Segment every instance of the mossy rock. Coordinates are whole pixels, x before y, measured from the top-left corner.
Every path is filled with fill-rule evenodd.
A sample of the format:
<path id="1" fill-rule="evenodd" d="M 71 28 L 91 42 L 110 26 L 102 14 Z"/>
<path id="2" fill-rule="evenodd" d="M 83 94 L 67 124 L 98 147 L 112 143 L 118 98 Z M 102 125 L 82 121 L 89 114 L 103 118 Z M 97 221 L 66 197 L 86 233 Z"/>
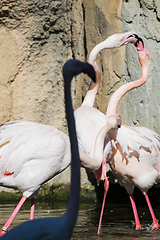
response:
<path id="1" fill-rule="evenodd" d="M 48 202 L 52 201 L 56 202 L 57 201 L 67 201 L 68 203 L 70 191 L 70 185 L 60 184 L 56 184 L 52 185 L 48 184 L 44 184 L 40 189 L 37 197 L 37 201 L 41 202 L 44 201 L 48 201 Z M 11 203 L 9 202 L 13 203 L 19 201 L 22 195 L 22 194 L 15 190 L 14 190 L 11 192 L 1 191 L 0 194 L 0 202 L 3 203 L 7 203 L 5 202 Z M 95 192 L 94 187 L 91 186 L 89 187 L 86 186 L 81 188 L 80 196 L 80 200 L 81 202 L 90 201 L 96 201 L 96 196 Z"/>

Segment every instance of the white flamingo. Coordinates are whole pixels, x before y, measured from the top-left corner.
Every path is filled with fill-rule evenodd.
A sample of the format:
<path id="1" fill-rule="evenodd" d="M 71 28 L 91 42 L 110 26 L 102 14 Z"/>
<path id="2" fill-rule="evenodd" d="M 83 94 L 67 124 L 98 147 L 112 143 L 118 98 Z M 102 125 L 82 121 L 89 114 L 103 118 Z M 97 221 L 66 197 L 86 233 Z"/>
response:
<path id="1" fill-rule="evenodd" d="M 141 191 L 145 196 L 153 221 L 152 230 L 158 229 L 159 225 L 154 213 L 150 202 L 147 193 L 148 189 L 155 183 L 160 180 L 160 142 L 158 141 L 159 137 L 157 133 L 147 128 L 141 127 L 131 127 L 122 125 L 121 129 L 118 130 L 115 134 L 116 143 L 115 144 L 116 146 L 111 155 L 109 156 L 108 161 L 114 175 L 119 181 L 120 184 L 125 187 L 129 195 L 131 202 L 135 219 L 136 225 L 136 230 L 139 230 L 141 227 L 133 195 L 133 191 L 136 185 Z M 142 68 L 142 77 L 136 81 L 128 83 L 120 87 L 112 96 L 109 103 L 106 114 L 108 117 L 111 115 L 116 113 L 116 109 L 119 102 L 123 95 L 132 89 L 140 86 L 146 81 L 148 76 L 149 60 L 149 55 L 147 50 L 142 46 L 142 42 L 139 42 L 138 46 L 139 54 L 139 58 Z"/>

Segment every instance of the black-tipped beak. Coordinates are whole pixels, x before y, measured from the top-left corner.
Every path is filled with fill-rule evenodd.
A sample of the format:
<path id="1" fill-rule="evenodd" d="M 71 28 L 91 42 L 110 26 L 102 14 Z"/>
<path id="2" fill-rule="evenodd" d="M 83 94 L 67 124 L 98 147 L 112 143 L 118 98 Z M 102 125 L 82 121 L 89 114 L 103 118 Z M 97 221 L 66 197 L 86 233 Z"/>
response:
<path id="1" fill-rule="evenodd" d="M 140 38 L 137 34 L 133 34 L 131 35 L 127 38 L 133 37 L 137 39 L 136 43 L 134 44 L 136 48 L 138 44 L 140 42 L 141 42 L 143 46 L 144 49 L 144 43 L 142 39 L 143 38 Z"/>
<path id="2" fill-rule="evenodd" d="M 118 128 L 121 128 L 121 125 L 118 125 Z"/>

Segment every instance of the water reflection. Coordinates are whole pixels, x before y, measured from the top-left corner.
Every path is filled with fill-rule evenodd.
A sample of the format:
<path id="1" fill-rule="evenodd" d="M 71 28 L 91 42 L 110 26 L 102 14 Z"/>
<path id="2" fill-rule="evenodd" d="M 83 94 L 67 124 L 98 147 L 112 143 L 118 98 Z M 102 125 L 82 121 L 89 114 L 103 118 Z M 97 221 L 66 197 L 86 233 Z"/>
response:
<path id="1" fill-rule="evenodd" d="M 101 233 L 99 237 L 96 235 L 97 231 L 100 211 L 101 205 L 98 203 L 91 202 L 93 203 L 84 203 L 80 205 L 78 220 L 74 230 L 72 240 L 83 240 L 87 239 L 100 240 L 117 240 L 121 239 L 126 240 L 156 240 L 160 239 L 160 230 L 153 232 L 148 231 L 151 223 L 151 217 L 149 212 L 147 208 L 138 208 L 141 224 L 144 228 L 140 231 L 135 231 L 134 228 L 133 213 L 130 205 L 125 205 L 113 204 L 107 203 L 106 205 L 104 214 L 102 222 L 102 228 Z M 37 203 L 36 205 L 35 218 L 39 218 L 55 216 L 61 216 L 65 211 L 68 203 L 42 203 Z M 28 200 L 17 215 L 10 227 L 10 229 L 23 222 L 29 219 L 30 213 L 30 201 Z M 16 203 L 14 204 L 4 204 L 0 205 L 0 226 L 3 226 L 8 219 L 11 213 L 15 209 Z M 156 207 L 155 212 L 157 218 L 160 219 L 160 209 Z"/>

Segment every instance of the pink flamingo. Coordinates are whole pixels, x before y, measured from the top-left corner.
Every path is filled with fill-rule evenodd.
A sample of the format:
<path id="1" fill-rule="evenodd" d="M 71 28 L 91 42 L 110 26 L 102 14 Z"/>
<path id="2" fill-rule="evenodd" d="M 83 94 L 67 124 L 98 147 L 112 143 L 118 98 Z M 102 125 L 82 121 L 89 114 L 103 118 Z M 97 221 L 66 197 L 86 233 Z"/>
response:
<path id="1" fill-rule="evenodd" d="M 97 55 L 101 50 L 109 48 L 114 48 L 131 43 L 135 44 L 139 41 L 139 37 L 133 32 L 128 32 L 123 34 L 115 34 L 109 37 L 104 41 L 94 47 L 90 54 L 89 59 L 89 63 L 94 67 L 96 74 L 96 83 L 91 82 L 90 88 L 89 89 L 81 106 L 75 110 L 75 117 L 77 129 L 77 133 L 78 141 L 80 148 L 85 152 L 93 159 L 95 142 L 97 135 L 102 127 L 107 124 L 108 117 L 93 107 L 96 95 L 97 94 L 101 79 L 101 76 L 99 68 L 96 63 L 96 59 Z M 97 180 L 97 184 L 99 183 L 100 179 L 105 180 L 105 191 L 100 220 L 99 226 L 100 226 L 104 205 L 106 195 L 108 190 L 109 184 L 108 180 L 106 176 L 106 158 L 104 158 L 104 161 L 85 161 L 81 159 L 81 163 L 82 167 L 92 170 L 95 174 Z M 107 147 L 106 155 L 103 155 L 103 157 L 107 156 L 111 150 L 111 145 L 108 144 Z M 105 145 L 107 143 L 107 139 L 106 141 Z"/>
<path id="2" fill-rule="evenodd" d="M 14 228 L 2 237 L 2 239 L 10 240 L 13 239 L 19 240 L 23 238 L 23 240 L 27 240 L 28 239 L 33 240 L 46 239 L 51 240 L 53 239 L 58 240 L 62 239 L 67 240 L 71 239 L 74 226 L 75 226 L 78 214 L 79 203 L 80 189 L 80 161 L 78 151 L 78 143 L 76 135 L 76 130 L 72 105 L 70 88 L 71 80 L 74 76 L 82 72 L 87 73 L 88 75 L 93 77 L 94 70 L 88 63 L 84 63 L 76 60 L 67 61 L 63 68 L 63 74 L 65 82 L 65 101 L 67 120 L 69 132 L 71 147 L 71 154 L 72 158 L 71 163 L 71 188 L 69 201 L 68 205 L 67 210 L 63 216 L 56 218 L 47 218 L 35 219 L 31 221 L 28 221 Z M 100 137 L 104 137 L 107 132 L 111 129 L 117 128 L 118 122 L 116 116 L 109 117 L 107 125 L 101 130 Z"/>
<path id="3" fill-rule="evenodd" d="M 5 187 L 17 189 L 19 191 L 24 193 L 20 201 L 8 220 L 2 228 L 0 232 L 1 237 L 7 232 L 10 225 L 23 204 L 27 198 L 31 196 L 31 205 L 30 220 L 33 220 L 34 216 L 35 203 L 35 199 L 42 184 L 46 182 L 50 179 L 64 170 L 69 166 L 71 158 L 70 157 L 70 145 L 68 136 L 64 133 L 54 127 L 35 123 L 26 121 L 16 121 L 12 122 L 8 122 L 0 127 L 0 185 Z"/>
<path id="4" fill-rule="evenodd" d="M 135 186 L 137 186 L 145 196 L 152 217 L 153 223 L 152 230 L 158 229 L 159 225 L 154 213 L 147 194 L 148 189 L 156 182 L 160 179 L 160 144 L 158 140 L 159 138 L 158 134 L 151 130 L 147 128 L 139 127 L 130 127 L 122 125 L 121 129 L 115 132 L 114 139 L 115 137 L 115 148 L 112 149 L 112 153 L 107 160 L 111 168 L 114 175 L 119 181 L 120 185 L 125 187 L 129 195 L 135 219 L 136 226 L 135 230 L 139 230 L 141 227 L 133 195 L 133 191 Z M 139 60 L 141 64 L 142 68 L 142 77 L 136 81 L 128 83 L 120 87 L 112 96 L 109 103 L 106 114 L 108 117 L 111 115 L 116 113 L 116 109 L 119 102 L 123 95 L 132 89 L 140 86 L 146 82 L 148 76 L 149 60 L 149 55 L 147 50 L 143 46 L 141 40 L 137 45 L 139 52 Z"/>

